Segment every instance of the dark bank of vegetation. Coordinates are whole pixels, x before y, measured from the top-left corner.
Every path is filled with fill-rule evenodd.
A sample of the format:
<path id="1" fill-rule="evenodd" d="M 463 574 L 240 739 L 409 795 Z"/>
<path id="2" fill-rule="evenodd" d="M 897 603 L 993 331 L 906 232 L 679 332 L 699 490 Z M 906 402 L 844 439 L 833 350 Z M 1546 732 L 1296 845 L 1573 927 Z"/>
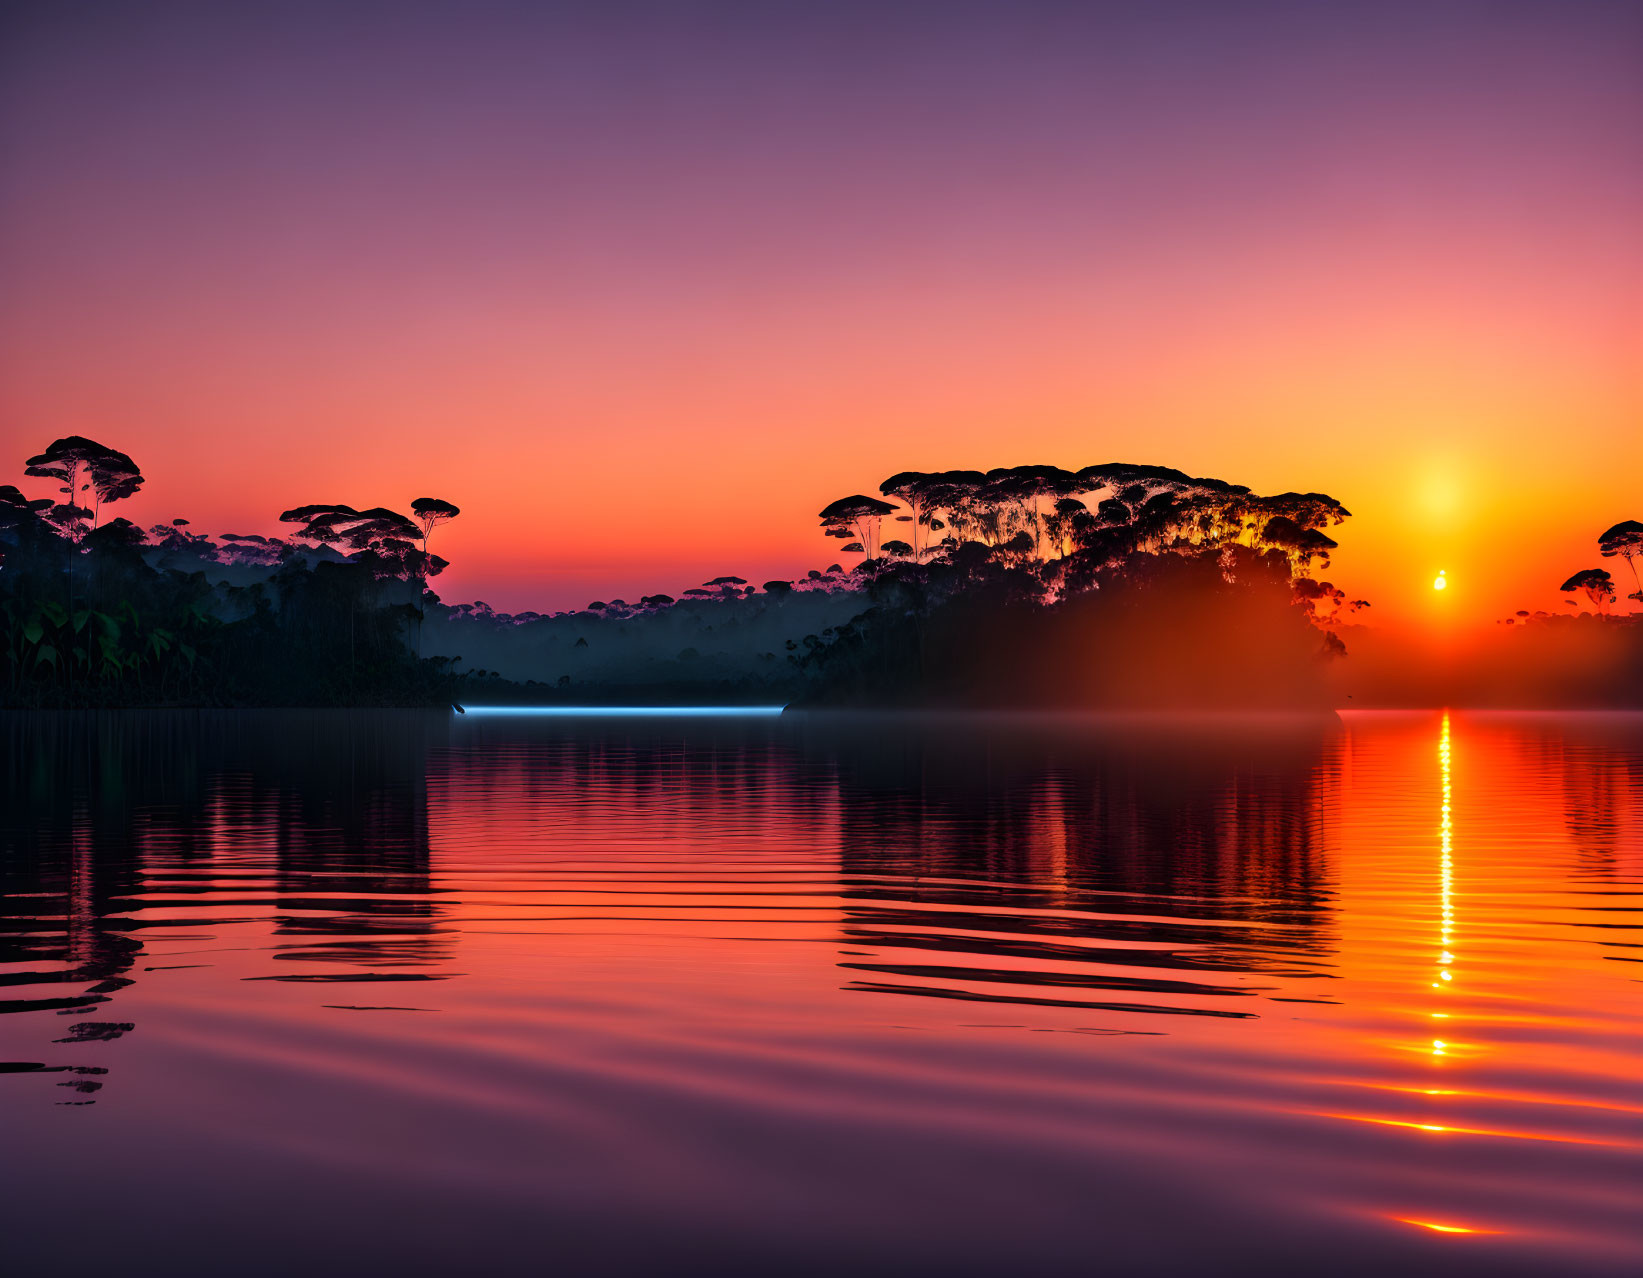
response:
<path id="1" fill-rule="evenodd" d="M 12 707 L 428 705 L 456 701 L 787 701 L 803 679 L 789 657 L 806 643 L 824 643 L 859 607 L 856 576 L 836 565 L 795 582 L 769 582 L 761 589 L 727 576 L 671 596 L 593 602 L 587 609 L 557 614 L 497 614 L 482 603 L 445 606 L 430 586 L 447 564 L 431 547 L 437 528 L 461 512 L 441 498 L 418 498 L 405 514 L 390 508 L 310 503 L 279 515 L 294 530 L 285 538 L 243 533 L 200 534 L 182 517 L 144 530 L 110 510 L 143 487 L 146 478 L 130 456 L 90 439 L 71 435 L 26 461 L 24 474 L 50 495 L 27 495 L 15 484 L 0 485 L 0 636 L 5 654 L 0 703 Z"/>
<path id="2" fill-rule="evenodd" d="M 820 512 L 825 533 L 860 554 L 866 609 L 833 640 L 801 656 L 812 703 L 1023 706 L 1248 705 L 1326 704 L 1326 665 L 1346 650 L 1331 628 L 1366 607 L 1320 577 L 1337 545 L 1325 531 L 1350 515 L 1339 502 L 1322 493 L 1253 494 L 1248 488 L 1159 466 L 1112 463 L 1071 470 L 1041 464 L 988 471 L 905 472 L 884 481 L 878 498 L 860 494 L 838 500 Z"/>
<path id="3" fill-rule="evenodd" d="M 52 484 L 56 496 L 29 498 L 14 485 L 0 485 L 0 614 L 5 646 L 4 701 L 13 706 L 416 704 L 442 699 L 461 682 L 448 660 L 421 660 L 414 651 L 429 581 L 445 564 L 428 546 L 434 527 L 459 513 L 439 499 L 418 499 L 411 518 L 389 509 L 313 505 L 285 512 L 281 519 L 299 525 L 291 541 L 230 532 L 214 540 L 192 532 L 184 518 L 143 530 L 122 517 L 104 518 L 107 507 L 133 495 L 146 480 L 130 456 L 83 437 L 70 436 L 27 461 L 25 474 Z"/>
<path id="4" fill-rule="evenodd" d="M 109 511 L 146 482 L 132 457 L 83 437 L 66 437 L 26 462 L 26 477 L 50 485 L 47 497 L 0 485 L 0 614 L 6 650 L 4 703 L 15 706 L 436 704 L 445 701 L 795 701 L 811 704 L 990 704 L 1287 703 L 1319 697 L 1323 663 L 1343 648 L 1327 627 L 1362 606 L 1314 575 L 1336 545 L 1324 532 L 1348 513 L 1321 493 L 1258 497 L 1245 488 L 1160 467 L 1112 464 L 1071 471 L 1049 466 L 892 476 L 879 497 L 849 496 L 821 512 L 822 528 L 851 563 L 757 586 L 727 575 L 672 596 L 594 602 L 573 612 L 498 614 L 482 603 L 444 606 L 430 586 L 446 564 L 431 548 L 436 528 L 461 512 L 443 499 L 418 498 L 405 515 L 391 508 L 309 503 L 281 513 L 289 538 L 237 533 L 201 536 L 182 518 L 144 530 Z"/>

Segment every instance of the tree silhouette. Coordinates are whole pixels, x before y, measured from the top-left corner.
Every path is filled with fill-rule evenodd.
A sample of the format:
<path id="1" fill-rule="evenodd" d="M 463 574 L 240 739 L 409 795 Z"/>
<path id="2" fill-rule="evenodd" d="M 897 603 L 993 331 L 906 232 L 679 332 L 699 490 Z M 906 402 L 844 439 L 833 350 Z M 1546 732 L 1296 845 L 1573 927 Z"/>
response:
<path id="1" fill-rule="evenodd" d="M 1598 540 L 1600 554 L 1605 557 L 1622 557 L 1633 572 L 1638 591 L 1629 597 L 1643 602 L 1643 577 L 1639 576 L 1637 561 L 1643 554 L 1643 522 L 1628 520 L 1616 524 L 1601 534 Z"/>
<path id="2" fill-rule="evenodd" d="M 97 525 L 101 504 L 125 499 L 135 494 L 144 482 L 144 477 L 137 466 L 127 454 L 109 448 L 103 456 L 92 459 L 89 465 L 92 491 L 95 499 L 93 509 L 93 527 Z"/>
<path id="3" fill-rule="evenodd" d="M 917 557 L 920 538 L 919 527 L 928 527 L 933 512 L 931 508 L 932 499 L 939 496 L 939 485 L 936 481 L 937 477 L 923 472 L 905 471 L 887 478 L 880 486 L 880 492 L 887 497 L 899 498 L 912 513 L 897 519 L 909 519 L 913 524 L 913 553 Z"/>
<path id="4" fill-rule="evenodd" d="M 870 559 L 876 557 L 874 551 L 879 525 L 883 517 L 893 513 L 899 506 L 861 494 L 856 494 L 833 502 L 823 509 L 818 516 L 829 537 L 853 537 L 855 541 L 844 549 L 863 553 Z"/>
<path id="5" fill-rule="evenodd" d="M 437 557 L 418 551 L 415 543 L 424 536 L 423 528 L 398 512 L 380 507 L 360 511 L 348 506 L 319 504 L 299 507 L 281 513 L 280 522 L 303 524 L 292 536 L 325 545 L 349 547 L 357 561 L 371 567 L 374 576 L 423 577 L 436 573 L 443 564 Z"/>
<path id="6" fill-rule="evenodd" d="M 421 529 L 422 554 L 420 563 L 422 588 L 418 600 L 417 633 L 417 652 L 420 657 L 422 650 L 422 638 L 427 592 L 427 578 L 440 570 L 445 564 L 441 560 L 436 568 L 435 562 L 429 551 L 429 541 L 434 527 L 455 518 L 461 513 L 460 508 L 441 499 L 422 497 L 413 501 L 411 507 L 414 519 Z"/>
<path id="7" fill-rule="evenodd" d="M 1614 602 L 1615 593 L 1611 576 L 1606 570 L 1592 568 L 1575 573 L 1559 587 L 1563 592 L 1583 591 L 1602 615 L 1606 610 L 1606 604 Z"/>
<path id="8" fill-rule="evenodd" d="M 951 470 L 930 474 L 926 496 L 928 516 L 927 526 L 932 531 L 951 530 L 952 540 L 979 534 L 986 519 L 982 506 L 981 495 L 987 484 L 986 476 L 978 470 Z M 937 518 L 938 512 L 945 514 L 945 519 Z"/>
<path id="9" fill-rule="evenodd" d="M 120 500 L 134 494 L 145 480 L 129 455 L 85 437 L 69 436 L 55 440 L 43 453 L 27 460 L 25 475 L 57 481 L 64 500 L 52 509 L 52 518 L 77 541 L 83 538 L 88 520 L 95 528 L 102 503 Z M 92 505 L 86 507 L 84 494 L 90 492 Z"/>
<path id="10" fill-rule="evenodd" d="M 77 548 L 83 545 L 89 529 L 96 529 L 102 503 L 131 497 L 145 480 L 130 456 L 86 437 L 75 435 L 56 439 L 44 452 L 27 460 L 24 474 L 56 481 L 65 500 L 51 508 L 49 518 L 67 533 Z M 72 559 L 66 579 L 70 611 L 74 605 L 74 578 Z M 86 631 L 87 661 L 90 665 L 90 630 Z M 83 494 L 91 492 L 92 507 L 85 506 Z"/>
<path id="11" fill-rule="evenodd" d="M 423 534 L 423 528 L 398 512 L 381 507 L 358 510 L 343 504 L 313 504 L 283 511 L 279 521 L 303 525 L 292 536 L 326 546 L 345 546 L 352 552 L 347 567 L 365 576 L 348 582 L 346 589 L 349 612 L 349 665 L 351 682 L 357 674 L 355 639 L 361 598 L 371 583 L 388 578 L 423 581 L 442 567 L 444 562 L 417 549 L 416 542 Z"/>
<path id="12" fill-rule="evenodd" d="M 421 529 L 422 548 L 425 558 L 428 553 L 428 544 L 433 528 L 456 517 L 461 513 L 459 507 L 440 499 L 423 497 L 412 501 L 411 508 L 414 518 Z"/>
<path id="13" fill-rule="evenodd" d="M 1289 559 L 1293 568 L 1300 572 L 1306 571 L 1315 558 L 1327 569 L 1330 554 L 1339 544 L 1314 528 L 1303 527 L 1289 516 L 1279 515 L 1268 520 L 1259 534 L 1259 542 L 1266 547 L 1282 551 Z"/>
<path id="14" fill-rule="evenodd" d="M 1089 491 L 1092 485 L 1088 477 L 1050 465 L 1025 465 L 1009 468 L 1000 468 L 987 472 L 986 498 L 1006 515 L 1000 532 L 1007 534 L 1029 533 L 1035 554 L 1041 550 L 1043 529 L 1041 504 L 1044 498 L 1062 498 Z"/>

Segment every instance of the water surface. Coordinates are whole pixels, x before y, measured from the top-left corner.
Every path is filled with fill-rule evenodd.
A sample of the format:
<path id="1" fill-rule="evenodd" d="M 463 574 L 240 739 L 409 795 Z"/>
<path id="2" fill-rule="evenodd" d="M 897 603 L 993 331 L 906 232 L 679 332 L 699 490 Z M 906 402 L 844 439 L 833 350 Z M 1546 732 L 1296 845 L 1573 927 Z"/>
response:
<path id="1" fill-rule="evenodd" d="M 9 1272 L 214 1274 L 504 1271 L 913 1274 L 1263 1273 L 1636 1274 L 1643 1265 L 1643 719 L 1627 716 L 1359 715 L 1339 721 L 996 718 L 536 719 L 426 714 L 251 712 L 0 718 L 0 1226 Z"/>

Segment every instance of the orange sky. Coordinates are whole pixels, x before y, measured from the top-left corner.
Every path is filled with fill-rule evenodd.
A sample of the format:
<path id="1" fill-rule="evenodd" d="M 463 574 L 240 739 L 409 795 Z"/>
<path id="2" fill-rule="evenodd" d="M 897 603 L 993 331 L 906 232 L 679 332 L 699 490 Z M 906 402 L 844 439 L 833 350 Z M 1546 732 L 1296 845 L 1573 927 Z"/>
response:
<path id="1" fill-rule="evenodd" d="M 518 610 L 677 590 L 726 571 L 760 581 L 828 563 L 814 512 L 899 470 L 1127 460 L 1161 463 L 1270 490 L 1327 490 L 1353 510 L 1332 577 L 1384 621 L 1491 620 L 1517 607 L 1558 607 L 1557 582 L 1597 560 L 1596 532 L 1643 513 L 1643 79 L 1643 21 L 1623 6 L 1521 6 L 1487 21 L 1471 6 L 1420 6 L 1365 26 L 1257 7 L 1235 24 L 1208 5 L 1175 24 L 979 13 L 934 36 L 847 12 L 719 30 L 537 22 L 509 8 L 414 6 L 415 18 L 327 26 L 322 10 L 160 6 L 96 25 L 46 8 L 14 24 L 0 135 L 10 181 L 0 224 L 0 417 L 8 483 L 53 436 L 84 432 L 133 454 L 150 483 L 118 512 L 144 524 L 182 514 L 203 531 L 275 532 L 280 508 L 314 500 L 398 506 L 434 494 L 465 508 L 435 543 L 452 561 L 440 592 Z"/>

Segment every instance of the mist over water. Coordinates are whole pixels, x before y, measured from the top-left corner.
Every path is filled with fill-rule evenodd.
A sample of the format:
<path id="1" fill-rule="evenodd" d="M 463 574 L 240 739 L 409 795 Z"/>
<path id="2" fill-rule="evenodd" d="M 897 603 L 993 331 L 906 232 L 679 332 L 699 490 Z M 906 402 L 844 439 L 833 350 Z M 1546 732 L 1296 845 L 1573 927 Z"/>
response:
<path id="1" fill-rule="evenodd" d="M 1643 716 L 1433 713 L 1321 716 L 814 715 L 704 720 L 268 711 L 0 717 L 0 1125 L 9 1164 L 0 1227 L 15 1272 L 330 1273 L 556 1269 L 582 1273 L 1287 1273 L 1632 1274 L 1643 1262 L 1637 1191 L 1643 1128 Z"/>

